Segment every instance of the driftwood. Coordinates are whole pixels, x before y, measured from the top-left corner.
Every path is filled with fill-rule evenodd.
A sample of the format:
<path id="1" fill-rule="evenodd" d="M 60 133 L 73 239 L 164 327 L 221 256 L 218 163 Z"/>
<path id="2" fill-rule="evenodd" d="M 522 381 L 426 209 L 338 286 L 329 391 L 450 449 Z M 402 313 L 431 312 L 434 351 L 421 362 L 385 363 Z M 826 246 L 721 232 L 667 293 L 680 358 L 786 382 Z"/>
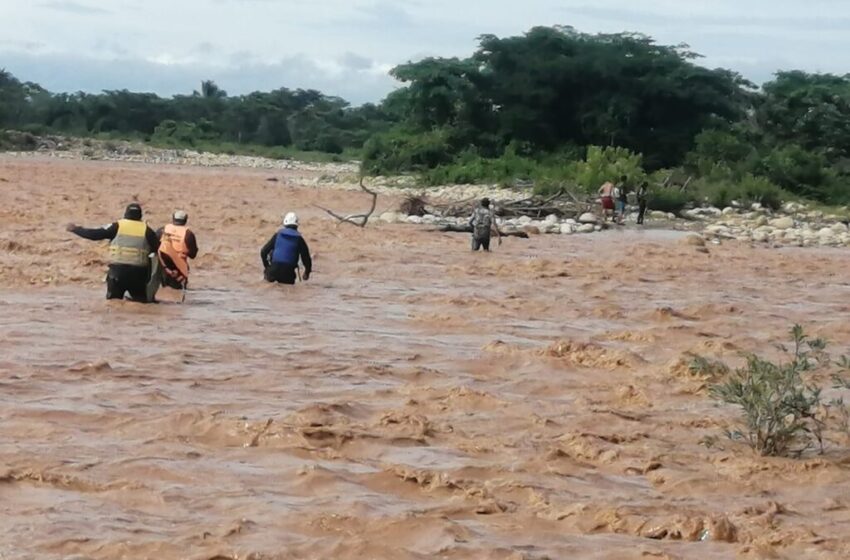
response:
<path id="1" fill-rule="evenodd" d="M 569 217 L 576 217 L 592 208 L 594 200 L 588 196 L 583 200 L 567 189 L 562 189 L 547 197 L 534 195 L 522 199 L 511 201 L 493 201 L 494 214 L 504 218 L 513 218 L 523 216 L 537 219 L 553 214 L 560 218 Z M 427 203 L 426 213 L 449 217 L 468 217 L 479 203 L 479 198 L 470 198 L 446 204 Z M 410 197 L 401 204 L 400 210 L 404 213 L 406 208 L 415 207 L 417 202 L 422 200 L 418 197 Z"/>
<path id="2" fill-rule="evenodd" d="M 445 225 L 430 231 L 448 232 L 453 233 L 473 233 L 473 228 L 469 225 Z M 520 231 L 513 232 L 501 232 L 501 237 L 509 237 L 528 238 L 529 236 L 526 232 Z"/>
<path id="3" fill-rule="evenodd" d="M 315 205 L 318 208 L 324 211 L 333 217 L 338 220 L 339 224 L 348 223 L 355 225 L 362 228 L 365 227 L 369 219 L 376 209 L 377 199 L 378 193 L 369 189 L 363 184 L 364 179 L 361 176 L 359 184 L 361 189 L 372 196 L 372 200 L 370 208 L 367 213 L 349 215 L 347 216 L 342 216 L 328 209 L 321 206 Z"/>

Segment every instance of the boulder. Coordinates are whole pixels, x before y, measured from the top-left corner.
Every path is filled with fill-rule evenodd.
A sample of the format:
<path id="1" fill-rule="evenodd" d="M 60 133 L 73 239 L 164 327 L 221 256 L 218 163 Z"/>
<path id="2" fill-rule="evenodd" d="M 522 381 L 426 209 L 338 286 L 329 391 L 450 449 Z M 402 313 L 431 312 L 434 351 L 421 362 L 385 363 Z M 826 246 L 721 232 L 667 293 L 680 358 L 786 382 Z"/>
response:
<path id="1" fill-rule="evenodd" d="M 517 224 L 520 225 L 525 225 L 529 224 L 534 220 L 528 216 L 522 216 L 517 219 Z"/>
<path id="2" fill-rule="evenodd" d="M 660 211 L 654 210 L 649 213 L 649 217 L 653 219 L 660 220 L 664 220 L 668 218 L 667 213 Z"/>
<path id="3" fill-rule="evenodd" d="M 834 224 L 830 228 L 834 233 L 838 234 L 847 233 L 848 231 L 848 226 L 842 222 L 838 222 Z"/>
<path id="4" fill-rule="evenodd" d="M 758 242 L 766 242 L 770 240 L 770 236 L 768 232 L 760 228 L 753 231 L 752 236 L 753 241 Z"/>
<path id="5" fill-rule="evenodd" d="M 769 222 L 767 218 L 767 217 L 762 215 L 762 216 L 757 217 L 754 223 L 755 226 L 758 227 L 766 226 Z"/>
<path id="6" fill-rule="evenodd" d="M 682 243 L 687 245 L 701 247 L 705 246 L 705 241 L 704 237 L 698 234 L 693 233 L 686 236 L 682 241 Z"/>
<path id="7" fill-rule="evenodd" d="M 406 217 L 406 222 L 412 224 L 422 224 L 423 222 L 423 218 L 419 216 L 413 215 Z"/>
<path id="8" fill-rule="evenodd" d="M 582 224 L 576 229 L 577 233 L 593 233 L 595 228 L 593 224 Z"/>
<path id="9" fill-rule="evenodd" d="M 557 224 L 559 221 L 558 217 L 554 214 L 550 214 L 549 216 L 548 214 L 544 220 L 545 223 L 550 224 Z"/>
<path id="10" fill-rule="evenodd" d="M 525 224 L 522 229 L 527 233 L 530 235 L 539 235 L 541 230 L 537 227 L 532 225 Z"/>
<path id="11" fill-rule="evenodd" d="M 786 230 L 794 228 L 794 222 L 793 218 L 789 217 L 782 217 L 770 221 L 769 224 L 776 229 L 782 230 Z"/>
<path id="12" fill-rule="evenodd" d="M 379 215 L 379 220 L 384 222 L 393 224 L 402 221 L 402 220 L 398 213 L 394 212 L 386 212 Z"/>
<path id="13" fill-rule="evenodd" d="M 560 225 L 560 233 L 566 235 L 574 233 L 574 228 L 573 224 L 565 223 Z"/>
<path id="14" fill-rule="evenodd" d="M 595 224 L 598 222 L 598 218 L 594 213 L 586 212 L 581 215 L 578 219 L 579 223 L 584 224 Z"/>
<path id="15" fill-rule="evenodd" d="M 577 223 L 576 219 L 570 218 L 566 220 L 565 221 L 564 223 L 572 225 L 576 225 Z"/>
<path id="16" fill-rule="evenodd" d="M 731 214 L 733 214 L 737 211 L 733 208 L 731 207 L 727 207 L 722 210 L 722 215 L 727 216 Z"/>

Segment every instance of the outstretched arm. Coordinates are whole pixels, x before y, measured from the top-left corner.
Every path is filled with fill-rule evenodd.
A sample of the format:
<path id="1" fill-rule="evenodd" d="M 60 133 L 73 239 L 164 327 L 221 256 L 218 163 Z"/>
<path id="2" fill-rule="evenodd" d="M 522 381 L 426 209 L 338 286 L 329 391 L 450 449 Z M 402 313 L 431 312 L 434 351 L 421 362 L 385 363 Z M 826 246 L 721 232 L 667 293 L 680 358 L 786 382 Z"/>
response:
<path id="1" fill-rule="evenodd" d="M 110 240 L 114 239 L 118 231 L 118 223 L 116 222 L 109 225 L 98 228 L 86 228 L 73 224 L 69 224 L 66 226 L 66 230 L 82 238 L 95 241 L 104 240 Z"/>

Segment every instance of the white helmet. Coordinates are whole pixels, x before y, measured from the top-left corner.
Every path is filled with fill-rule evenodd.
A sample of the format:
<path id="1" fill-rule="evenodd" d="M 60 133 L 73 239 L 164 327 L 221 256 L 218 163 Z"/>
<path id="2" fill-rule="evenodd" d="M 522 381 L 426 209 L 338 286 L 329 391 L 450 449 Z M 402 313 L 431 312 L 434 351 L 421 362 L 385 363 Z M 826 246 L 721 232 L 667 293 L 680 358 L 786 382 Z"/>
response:
<path id="1" fill-rule="evenodd" d="M 283 226 L 299 226 L 299 220 L 297 216 L 294 212 L 288 212 L 283 218 Z"/>

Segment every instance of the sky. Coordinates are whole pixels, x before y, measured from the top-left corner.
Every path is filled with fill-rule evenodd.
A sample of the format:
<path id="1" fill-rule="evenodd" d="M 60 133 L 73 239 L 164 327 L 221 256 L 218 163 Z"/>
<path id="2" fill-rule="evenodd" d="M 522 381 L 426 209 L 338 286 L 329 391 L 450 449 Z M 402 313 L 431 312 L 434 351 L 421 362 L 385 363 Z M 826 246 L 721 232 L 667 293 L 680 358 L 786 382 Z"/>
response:
<path id="1" fill-rule="evenodd" d="M 395 65 L 429 56 L 466 57 L 474 51 L 480 34 L 518 35 L 537 25 L 568 25 L 586 33 L 632 31 L 645 33 L 663 44 L 686 44 L 704 56 L 700 64 L 733 69 L 758 84 L 768 80 L 780 68 L 844 74 L 850 72 L 850 0 L 267 0 L 0 0 L 0 66 L 22 80 L 36 82 L 54 92 L 97 91 L 112 89 L 152 92 L 167 96 L 199 89 L 200 80 L 211 79 L 232 95 L 278 88 L 311 88 L 358 103 L 379 101 L 398 84 L 387 73 Z"/>

